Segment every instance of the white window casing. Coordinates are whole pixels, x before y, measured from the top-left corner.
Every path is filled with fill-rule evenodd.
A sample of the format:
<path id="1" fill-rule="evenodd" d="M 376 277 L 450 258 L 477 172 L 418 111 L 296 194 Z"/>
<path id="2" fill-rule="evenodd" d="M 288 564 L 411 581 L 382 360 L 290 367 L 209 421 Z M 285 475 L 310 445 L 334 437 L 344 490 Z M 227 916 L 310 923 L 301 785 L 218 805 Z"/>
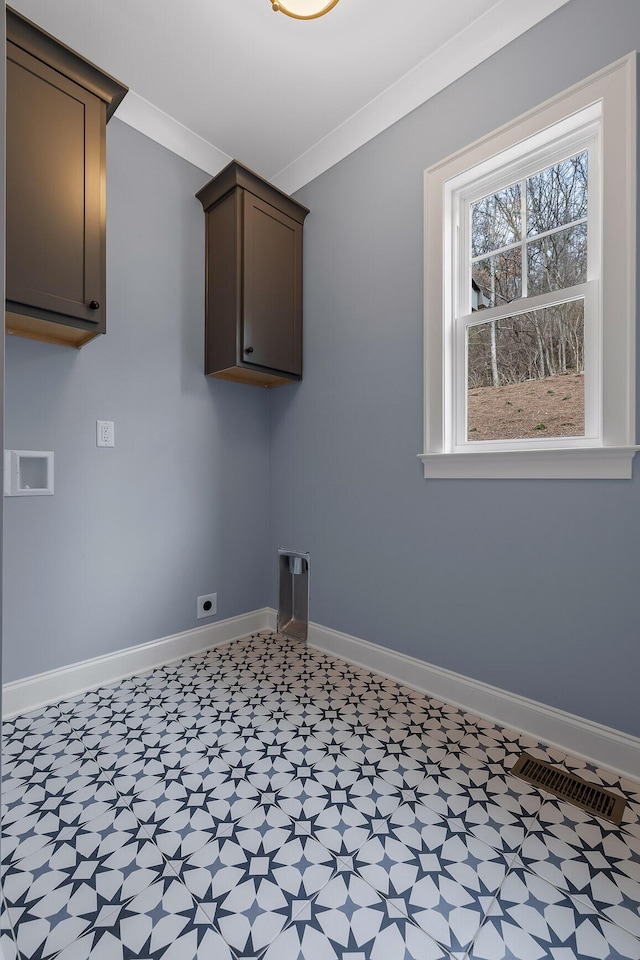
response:
<path id="1" fill-rule="evenodd" d="M 426 478 L 631 478 L 635 439 L 636 108 L 636 57 L 634 53 L 425 171 L 425 431 L 423 461 Z M 584 301 L 585 361 L 585 436 L 469 442 L 466 436 L 466 327 L 578 299 Z M 586 283 L 472 312 L 470 283 L 465 251 L 469 250 L 469 211 L 471 202 L 585 149 L 589 155 L 587 239 L 588 258 Z"/>

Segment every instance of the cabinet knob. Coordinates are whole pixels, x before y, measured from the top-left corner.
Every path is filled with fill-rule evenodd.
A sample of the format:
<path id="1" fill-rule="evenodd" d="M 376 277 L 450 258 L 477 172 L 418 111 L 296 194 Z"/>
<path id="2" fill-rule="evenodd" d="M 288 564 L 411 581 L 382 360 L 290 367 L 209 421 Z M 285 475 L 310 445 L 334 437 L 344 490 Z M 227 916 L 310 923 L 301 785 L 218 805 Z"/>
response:
<path id="1" fill-rule="evenodd" d="M 98 301 L 96 300 L 91 300 L 89 304 L 89 308 L 94 311 L 99 309 L 100 305 Z"/>
<path id="2" fill-rule="evenodd" d="M 249 346 L 244 349 L 244 353 L 247 354 L 251 354 L 254 352 L 254 348 L 251 346 Z"/>

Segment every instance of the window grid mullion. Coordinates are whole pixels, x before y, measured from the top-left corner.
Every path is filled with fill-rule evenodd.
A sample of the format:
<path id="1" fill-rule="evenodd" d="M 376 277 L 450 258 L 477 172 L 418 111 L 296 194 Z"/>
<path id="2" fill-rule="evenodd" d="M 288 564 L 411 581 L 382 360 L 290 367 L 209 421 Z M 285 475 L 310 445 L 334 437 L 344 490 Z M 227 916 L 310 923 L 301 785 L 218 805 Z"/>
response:
<path id="1" fill-rule="evenodd" d="M 526 178 L 521 181 L 521 270 L 522 274 L 521 279 L 521 294 L 523 299 L 528 296 L 528 275 L 527 252 L 527 244 L 526 240 L 528 231 L 527 223 Z"/>
<path id="2" fill-rule="evenodd" d="M 543 232 L 524 237 L 524 242 L 528 244 L 535 241 L 545 239 L 556 234 L 570 229 L 583 224 L 588 223 L 588 216 L 584 216 L 560 225 Z M 496 256 L 521 247 L 523 240 L 521 240 L 497 249 L 472 257 L 470 261 L 472 265 L 493 256 Z"/>
<path id="3" fill-rule="evenodd" d="M 530 243 L 538 240 L 545 239 L 558 233 L 571 229 L 584 223 L 588 223 L 588 215 L 587 215 L 552 228 L 546 231 L 531 235 L 526 238 L 526 242 Z"/>
<path id="4" fill-rule="evenodd" d="M 507 252 L 511 250 L 518 249 L 521 245 L 521 240 L 504 246 L 470 258 L 471 265 L 481 261 Z"/>

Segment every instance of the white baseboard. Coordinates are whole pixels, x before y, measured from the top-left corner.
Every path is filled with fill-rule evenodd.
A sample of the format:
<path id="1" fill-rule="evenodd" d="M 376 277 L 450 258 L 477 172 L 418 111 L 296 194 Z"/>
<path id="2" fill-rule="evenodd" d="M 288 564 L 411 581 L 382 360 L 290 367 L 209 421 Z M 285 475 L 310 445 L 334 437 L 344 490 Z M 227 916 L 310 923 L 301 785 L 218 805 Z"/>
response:
<path id="1" fill-rule="evenodd" d="M 310 622 L 308 636 L 309 645 L 397 681 L 504 726 L 529 735 L 545 744 L 559 748 L 565 754 L 583 758 L 603 768 L 640 781 L 640 739 L 600 724 L 436 666 L 423 661 Z M 268 620 L 272 624 L 274 611 L 270 610 Z"/>
<path id="2" fill-rule="evenodd" d="M 170 636 L 4 684 L 2 690 L 2 712 L 5 719 L 34 710 L 45 705 L 121 679 L 246 636 L 260 630 L 270 629 L 267 607 L 255 611 Z"/>
<path id="3" fill-rule="evenodd" d="M 570 755 L 581 757 L 610 770 L 640 781 L 640 739 L 602 725 L 366 641 L 310 622 L 308 640 L 310 646 L 390 678 L 502 725 L 527 734 Z M 257 631 L 276 629 L 277 615 L 273 608 L 265 608 L 144 644 L 3 685 L 3 717 L 8 718 L 181 658 L 239 639 Z"/>

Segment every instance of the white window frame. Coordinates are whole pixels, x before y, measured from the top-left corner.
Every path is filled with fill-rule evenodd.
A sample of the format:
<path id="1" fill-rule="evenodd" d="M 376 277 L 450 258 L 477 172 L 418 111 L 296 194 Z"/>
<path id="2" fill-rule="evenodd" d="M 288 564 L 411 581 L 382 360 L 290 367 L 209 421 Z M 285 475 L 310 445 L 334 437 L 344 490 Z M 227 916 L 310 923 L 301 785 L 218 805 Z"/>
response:
<path id="1" fill-rule="evenodd" d="M 599 160 L 601 105 L 597 103 L 515 146 L 507 158 L 502 154 L 488 162 L 488 172 L 475 167 L 450 181 L 445 188 L 445 204 L 453 213 L 445 228 L 445 244 L 453 244 L 452 269 L 453 296 L 450 331 L 444 330 L 445 353 L 452 350 L 452 361 L 444 366 L 444 393 L 452 398 L 445 406 L 445 446 L 458 453 L 479 449 L 488 452 L 592 446 L 602 439 L 600 366 L 601 344 L 599 289 L 601 261 L 600 239 L 601 235 L 600 172 Z M 585 433 L 583 437 L 539 438 L 524 440 L 468 441 L 467 436 L 467 400 L 466 331 L 468 327 L 581 298 L 585 308 Z M 527 298 L 471 313 L 471 290 L 468 252 L 470 248 L 470 207 L 473 202 L 585 150 L 589 152 L 587 274 L 586 283 Z M 526 282 L 525 260 L 523 256 L 523 287 Z M 523 235 L 520 243 L 524 246 L 529 238 Z"/>
<path id="2" fill-rule="evenodd" d="M 422 457 L 425 477 L 450 478 L 631 478 L 635 443 L 635 302 L 636 144 L 636 56 L 635 52 L 449 158 L 425 171 L 425 445 Z M 587 282 L 570 292 L 585 299 L 585 437 L 468 442 L 465 435 L 466 399 L 466 326 L 567 300 L 563 291 L 533 297 L 471 315 L 470 286 L 460 264 L 462 244 L 468 244 L 468 204 L 507 183 L 509 169 L 516 171 L 511 182 L 581 151 L 581 146 L 589 149 L 589 201 Z"/>

